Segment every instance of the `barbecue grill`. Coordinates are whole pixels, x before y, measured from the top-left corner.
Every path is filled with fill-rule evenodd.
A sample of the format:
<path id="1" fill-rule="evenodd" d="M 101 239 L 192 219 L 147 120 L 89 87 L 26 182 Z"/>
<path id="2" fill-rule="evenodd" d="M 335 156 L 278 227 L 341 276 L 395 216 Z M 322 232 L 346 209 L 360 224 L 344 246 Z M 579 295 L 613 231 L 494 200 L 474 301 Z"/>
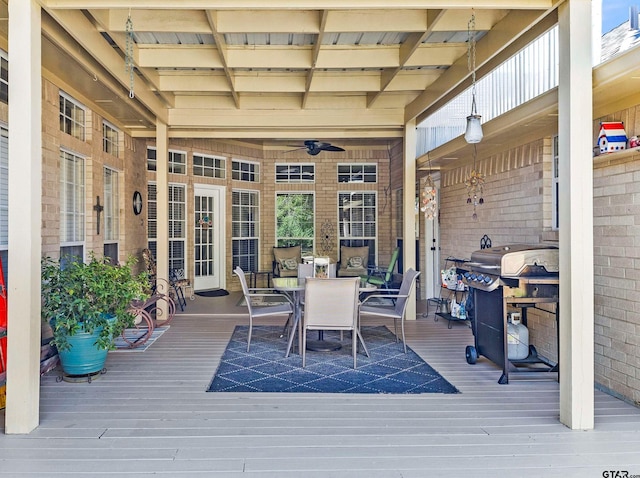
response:
<path id="1" fill-rule="evenodd" d="M 467 347 L 466 352 L 467 363 L 475 364 L 479 356 L 484 356 L 503 368 L 503 373 L 499 381 L 502 385 L 508 383 L 510 371 L 558 372 L 557 365 L 538 355 L 534 345 L 529 345 L 529 356 L 519 360 L 508 360 L 507 314 L 509 309 L 521 309 L 522 323 L 527 326 L 527 309 L 538 308 L 539 304 L 557 304 L 559 297 L 559 252 L 556 246 L 544 245 L 515 244 L 478 250 L 471 255 L 470 261 L 458 264 L 457 269 L 464 283 L 469 286 L 474 308 L 472 325 L 475 345 Z M 558 320 L 558 307 L 555 307 L 555 319 Z M 543 308 L 539 310 L 550 312 Z"/>

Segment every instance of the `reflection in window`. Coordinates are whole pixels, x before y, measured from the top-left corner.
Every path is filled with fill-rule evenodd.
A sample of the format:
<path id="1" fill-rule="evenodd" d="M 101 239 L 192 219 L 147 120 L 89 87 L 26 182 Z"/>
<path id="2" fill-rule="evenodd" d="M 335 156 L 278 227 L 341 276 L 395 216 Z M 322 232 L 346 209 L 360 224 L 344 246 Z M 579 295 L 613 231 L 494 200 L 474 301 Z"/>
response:
<path id="1" fill-rule="evenodd" d="M 313 254 L 314 248 L 314 224 L 315 220 L 314 213 L 314 195 L 311 193 L 277 193 L 276 198 L 276 246 L 281 247 L 286 246 L 301 245 L 303 254 Z"/>

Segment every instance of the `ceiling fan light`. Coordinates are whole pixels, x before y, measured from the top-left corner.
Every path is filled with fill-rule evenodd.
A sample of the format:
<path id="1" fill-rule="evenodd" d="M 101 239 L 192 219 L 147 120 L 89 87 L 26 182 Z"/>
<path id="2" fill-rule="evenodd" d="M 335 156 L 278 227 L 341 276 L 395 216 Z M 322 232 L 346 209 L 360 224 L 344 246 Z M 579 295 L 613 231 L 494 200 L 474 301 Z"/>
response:
<path id="1" fill-rule="evenodd" d="M 464 137 L 467 143 L 471 144 L 475 143 L 479 143 L 483 137 L 483 133 L 481 123 L 481 116 L 476 114 L 471 115 L 467 116 L 467 122 L 466 129 Z"/>

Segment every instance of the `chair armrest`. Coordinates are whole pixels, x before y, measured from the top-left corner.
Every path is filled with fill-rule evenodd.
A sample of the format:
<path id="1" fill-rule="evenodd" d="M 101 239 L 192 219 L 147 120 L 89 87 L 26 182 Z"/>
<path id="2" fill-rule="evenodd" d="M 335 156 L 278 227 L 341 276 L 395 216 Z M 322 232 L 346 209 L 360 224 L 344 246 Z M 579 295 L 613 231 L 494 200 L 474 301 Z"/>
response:
<path id="1" fill-rule="evenodd" d="M 291 298 L 285 294 L 281 292 L 275 291 L 272 290 L 274 289 L 249 289 L 249 294 L 246 295 L 249 297 L 279 297 L 283 298 L 288 301 L 291 305 L 295 305 L 294 304 Z M 271 292 L 258 293 L 250 292 L 253 290 L 270 290 L 274 292 Z"/>
<path id="2" fill-rule="evenodd" d="M 364 305 L 368 300 L 375 297 L 376 298 L 398 299 L 399 298 L 407 298 L 410 296 L 406 294 L 371 294 L 366 297 L 361 301 L 360 305 Z"/>

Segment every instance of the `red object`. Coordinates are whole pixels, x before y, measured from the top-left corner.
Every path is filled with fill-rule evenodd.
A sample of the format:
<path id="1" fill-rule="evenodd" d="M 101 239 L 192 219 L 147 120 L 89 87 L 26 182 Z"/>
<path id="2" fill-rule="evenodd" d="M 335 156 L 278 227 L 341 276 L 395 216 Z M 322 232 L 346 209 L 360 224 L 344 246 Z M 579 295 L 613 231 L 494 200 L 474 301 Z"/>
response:
<path id="1" fill-rule="evenodd" d="M 6 332 L 7 326 L 7 296 L 1 258 L 0 261 L 0 329 L 4 329 Z M 1 356 L 0 365 L 0 373 L 6 371 L 7 353 L 7 337 L 6 335 L 0 339 Z"/>

